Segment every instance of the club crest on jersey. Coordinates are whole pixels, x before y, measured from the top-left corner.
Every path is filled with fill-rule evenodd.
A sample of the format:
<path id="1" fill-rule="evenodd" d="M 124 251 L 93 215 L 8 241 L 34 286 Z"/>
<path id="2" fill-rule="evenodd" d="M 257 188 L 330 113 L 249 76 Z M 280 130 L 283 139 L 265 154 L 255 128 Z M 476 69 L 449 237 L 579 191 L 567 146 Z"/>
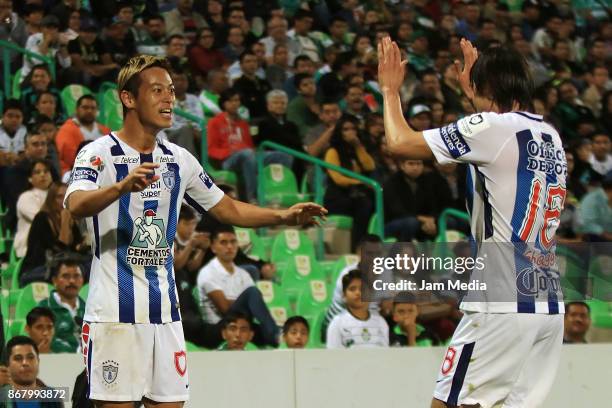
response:
<path id="1" fill-rule="evenodd" d="M 135 219 L 133 227 L 133 238 L 127 250 L 126 260 L 129 265 L 148 266 L 163 266 L 170 255 L 170 250 L 165 235 L 166 231 L 163 218 L 158 218 L 156 213 L 153 209 L 148 209 L 143 212 L 143 216 Z"/>
<path id="2" fill-rule="evenodd" d="M 177 372 L 181 377 L 184 376 L 187 370 L 187 364 L 186 355 L 185 351 L 174 352 L 174 359 L 175 367 Z"/>
<path id="3" fill-rule="evenodd" d="M 113 384 L 116 380 L 118 375 L 119 365 L 116 361 L 108 360 L 103 363 L 102 367 L 103 373 L 103 378 L 106 384 L 109 385 Z"/>
<path id="4" fill-rule="evenodd" d="M 162 179 L 166 187 L 171 190 L 174 188 L 175 184 L 175 174 L 173 170 L 169 169 L 166 172 L 162 173 Z"/>

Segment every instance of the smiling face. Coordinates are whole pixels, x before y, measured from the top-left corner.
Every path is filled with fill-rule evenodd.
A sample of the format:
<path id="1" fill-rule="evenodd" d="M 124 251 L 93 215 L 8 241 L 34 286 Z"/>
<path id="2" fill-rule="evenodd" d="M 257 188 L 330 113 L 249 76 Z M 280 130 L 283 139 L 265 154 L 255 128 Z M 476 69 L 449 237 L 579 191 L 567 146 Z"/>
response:
<path id="1" fill-rule="evenodd" d="M 172 126 L 172 111 L 175 101 L 175 92 L 171 77 L 166 69 L 159 67 L 152 67 L 140 72 L 140 83 L 137 96 L 133 95 L 127 91 L 122 91 L 121 95 L 124 103 L 127 108 L 134 111 L 138 116 L 140 122 L 145 127 L 154 129 L 156 134 L 159 130 Z"/>

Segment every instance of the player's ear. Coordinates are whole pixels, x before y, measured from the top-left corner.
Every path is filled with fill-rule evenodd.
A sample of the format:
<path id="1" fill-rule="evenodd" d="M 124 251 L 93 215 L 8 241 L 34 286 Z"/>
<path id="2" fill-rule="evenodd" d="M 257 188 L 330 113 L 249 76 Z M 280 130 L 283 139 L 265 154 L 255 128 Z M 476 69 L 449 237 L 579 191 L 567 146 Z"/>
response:
<path id="1" fill-rule="evenodd" d="M 136 103 L 134 95 L 130 92 L 126 90 L 122 90 L 119 95 L 121 101 L 125 107 L 129 109 L 133 109 L 134 108 Z"/>

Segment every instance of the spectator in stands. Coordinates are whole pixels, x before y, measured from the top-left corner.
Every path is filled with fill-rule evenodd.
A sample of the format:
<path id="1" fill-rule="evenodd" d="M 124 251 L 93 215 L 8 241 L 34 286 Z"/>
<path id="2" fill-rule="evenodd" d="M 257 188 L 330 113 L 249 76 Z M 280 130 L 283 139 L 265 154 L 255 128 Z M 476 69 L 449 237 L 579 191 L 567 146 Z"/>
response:
<path id="1" fill-rule="evenodd" d="M 297 54 L 294 53 L 299 50 L 293 48 L 293 44 L 290 38 L 287 34 L 288 26 L 287 20 L 282 17 L 272 17 L 267 23 L 268 36 L 263 38 L 260 41 L 266 46 L 266 59 L 268 64 L 273 63 L 273 56 L 276 46 L 281 45 L 285 45 L 289 58 L 289 63 L 292 63 Z"/>
<path id="2" fill-rule="evenodd" d="M 23 15 L 24 20 L 26 24 L 26 28 L 28 35 L 36 34 L 41 32 L 41 23 L 43 18 L 45 14 L 45 10 L 42 6 L 38 4 L 34 4 L 30 3 L 25 8 Z"/>
<path id="3" fill-rule="evenodd" d="M 233 86 L 239 94 L 242 102 L 249 110 L 251 119 L 255 121 L 265 116 L 266 110 L 265 96 L 271 89 L 269 83 L 264 79 L 257 77 L 256 72 L 258 68 L 257 55 L 251 51 L 245 51 L 240 57 L 240 67 L 243 75 L 235 81 Z"/>
<path id="4" fill-rule="evenodd" d="M 565 307 L 564 324 L 564 335 L 563 344 L 582 344 L 587 343 L 586 339 L 586 335 L 591 325 L 590 308 L 587 303 L 580 301 L 573 302 L 569 302 Z"/>
<path id="5" fill-rule="evenodd" d="M 349 114 L 357 118 L 359 122 L 359 128 L 363 129 L 365 122 L 365 118 L 368 113 L 370 113 L 370 110 L 366 104 L 364 98 L 364 91 L 362 85 L 349 85 L 345 94 L 344 99 L 346 106 L 344 113 Z"/>
<path id="6" fill-rule="evenodd" d="M 198 32 L 197 37 L 192 47 L 188 51 L 188 58 L 191 66 L 192 72 L 196 77 L 206 78 L 208 72 L 213 69 L 225 68 L 227 66 L 227 62 L 222 52 L 215 46 L 215 37 L 213 31 L 208 28 L 201 28 Z"/>
<path id="7" fill-rule="evenodd" d="M 412 45 L 408 52 L 408 65 L 415 73 L 419 74 L 425 71 L 433 68 L 433 61 L 429 55 L 429 41 L 425 32 L 421 30 L 417 30 L 411 35 Z"/>
<path id="8" fill-rule="evenodd" d="M 181 34 L 185 36 L 190 43 L 195 39 L 198 30 L 204 27 L 208 27 L 208 25 L 204 18 L 201 14 L 194 10 L 193 0 L 175 0 L 176 8 L 164 14 L 167 35 Z"/>
<path id="9" fill-rule="evenodd" d="M 0 394 L 2 401 L 6 401 L 9 390 L 22 391 L 20 392 L 50 389 L 46 384 L 38 378 L 40 362 L 39 353 L 36 343 L 31 338 L 24 336 L 15 336 L 7 342 L 4 355 L 4 362 L 7 366 L 12 383 L 6 385 L 0 389 Z M 39 402 L 38 405 L 45 408 L 59 408 L 63 407 L 63 403 L 59 402 Z"/>
<path id="10" fill-rule="evenodd" d="M 34 109 L 26 110 L 31 113 L 29 123 L 33 123 L 37 121 L 38 117 L 43 116 L 51 118 L 54 123 L 61 124 L 65 121 L 65 116 L 57 109 L 62 105 L 58 103 L 59 100 L 55 94 L 49 91 L 42 91 L 37 96 Z"/>
<path id="11" fill-rule="evenodd" d="M 64 0 L 59 2 L 50 10 L 50 14 L 54 16 L 58 19 L 60 26 L 64 27 L 67 26 L 70 14 L 74 10 L 79 9 L 79 5 L 77 0 Z"/>
<path id="12" fill-rule="evenodd" d="M 224 341 L 218 348 L 218 350 L 239 351 L 244 351 L 254 336 L 253 325 L 251 320 L 246 314 L 238 312 L 230 312 L 221 320 L 221 334 Z"/>
<path id="13" fill-rule="evenodd" d="M 174 242 L 174 265 L 175 271 L 185 271 L 188 278 L 187 280 L 192 287 L 196 285 L 197 272 L 203 265 L 204 256 L 210 245 L 210 233 L 196 232 L 196 227 L 199 221 L 194 210 L 186 205 L 182 205 L 179 214 L 179 220 L 177 224 L 177 231 Z"/>
<path id="14" fill-rule="evenodd" d="M 237 5 L 228 7 L 226 23 L 215 33 L 215 37 L 219 40 L 224 42 L 227 37 L 227 33 L 230 27 L 240 27 L 245 37 L 245 43 L 247 47 L 256 42 L 257 38 L 251 31 L 251 26 L 246 17 L 246 13 L 242 7 Z M 226 45 L 223 43 L 218 45 Z"/>
<path id="15" fill-rule="evenodd" d="M 586 122 L 595 123 L 595 118 L 590 110 L 578 99 L 578 90 L 572 81 L 568 79 L 561 82 L 558 88 L 560 97 L 559 103 L 555 107 L 552 113 L 554 119 L 561 133 L 563 141 L 570 144 L 574 143 L 580 138 L 577 129 L 579 123 Z"/>
<path id="16" fill-rule="evenodd" d="M 291 102 L 298 94 L 298 90 L 296 87 L 294 79 L 295 75 L 302 74 L 306 74 L 310 76 L 310 77 L 314 77 L 315 70 L 315 66 L 312 60 L 306 55 L 301 54 L 296 57 L 293 63 L 293 76 L 288 78 L 285 83 L 283 88 L 287 93 Z"/>
<path id="17" fill-rule="evenodd" d="M 211 29 L 215 32 L 219 31 L 225 24 L 223 9 L 224 5 L 222 1 L 218 0 L 208 0 L 206 3 L 206 8 L 204 11 L 203 16 Z"/>
<path id="18" fill-rule="evenodd" d="M 62 172 L 62 174 L 71 171 L 78 152 L 78 148 L 81 143 L 85 141 L 92 141 L 109 133 L 110 129 L 100 123 L 96 122 L 98 111 L 97 101 L 93 95 L 83 95 L 77 100 L 75 117 L 67 120 L 60 128 L 56 137 L 56 141 Z"/>
<path id="19" fill-rule="evenodd" d="M 266 76 L 265 71 L 266 62 L 265 59 L 265 46 L 260 42 L 254 42 L 248 47 L 246 52 L 248 51 L 253 53 L 256 57 L 256 65 L 255 76 L 264 81 Z M 229 77 L 231 85 L 243 75 L 240 58 L 229 66 L 227 70 Z"/>
<path id="20" fill-rule="evenodd" d="M 41 64 L 42 65 L 37 65 L 32 68 L 30 76 L 22 83 L 21 96 L 20 96 L 24 112 L 31 112 L 35 109 L 36 103 L 41 93 L 46 92 L 52 93 L 56 98 L 56 102 L 60 101 L 60 96 L 59 92 L 52 83 L 52 79 L 47 65 Z M 32 116 L 29 113 L 28 118 Z"/>
<path id="21" fill-rule="evenodd" d="M 466 188 L 465 184 L 466 174 L 466 169 L 464 165 L 459 165 L 455 163 L 450 163 L 442 165 L 436 162 L 434 165 L 435 169 L 426 176 L 431 185 L 437 200 L 437 209 L 440 211 L 447 208 L 454 208 L 461 211 L 465 211 L 465 194 Z"/>
<path id="22" fill-rule="evenodd" d="M 254 342 L 259 345 L 270 345 L 276 347 L 278 343 L 278 329 L 263 300 L 261 293 L 254 285 L 254 281 L 246 270 L 239 267 L 234 263 L 238 250 L 237 238 L 232 226 L 224 226 L 214 231 L 211 237 L 211 248 L 216 256 L 200 270 L 197 281 L 204 318 L 207 323 L 216 324 L 219 331 L 221 327 L 219 323 L 229 312 L 242 312 L 256 319 L 260 323 L 255 328 Z"/>
<path id="23" fill-rule="evenodd" d="M 229 63 L 233 63 L 238 60 L 240 56 L 246 49 L 244 41 L 245 40 L 244 35 L 240 27 L 229 27 L 225 46 L 222 50 L 224 56 Z"/>
<path id="24" fill-rule="evenodd" d="M 196 157 L 199 157 L 199 149 L 197 149 L 201 135 L 201 130 L 198 124 L 174 113 L 172 127 L 164 131 L 170 141 L 186 149 Z M 200 119 L 204 119 L 204 115 L 200 101 L 196 95 L 187 92 L 188 86 L 188 79 L 186 73 L 178 68 L 174 68 L 171 75 L 175 91 L 175 103 L 174 107 L 182 110 Z"/>
<path id="25" fill-rule="evenodd" d="M 404 160 L 399 165 L 400 169 L 383 185 L 385 210 L 385 236 L 395 236 L 399 241 L 406 242 L 415 238 L 420 239 L 431 239 L 437 235 L 436 218 L 438 211 L 436 202 L 439 198 L 435 196 L 427 177 L 423 175 L 424 166 L 422 160 Z"/>
<path id="26" fill-rule="evenodd" d="M 67 185 L 55 181 L 49 189 L 45 201 L 38 214 L 34 217 L 28 238 L 27 252 L 24 258 L 20 274 L 20 282 L 21 286 L 34 281 L 47 281 L 47 252 L 53 255 L 63 252 L 85 252 L 90 249 L 79 229 L 78 225 L 67 210 L 63 208 L 63 201 Z"/>
<path id="27" fill-rule="evenodd" d="M 56 319 L 54 314 L 49 308 L 37 306 L 30 311 L 26 317 L 26 323 L 25 330 L 28 335 L 37 345 L 40 354 L 70 352 L 75 352 L 74 348 L 67 342 L 60 338 L 55 336 L 55 323 Z"/>
<path id="28" fill-rule="evenodd" d="M 310 129 L 303 141 L 306 151 L 312 156 L 321 158 L 330 146 L 330 140 L 334 132 L 336 126 L 342 115 L 339 105 L 337 101 L 322 101 L 319 115 L 320 123 Z"/>
<path id="29" fill-rule="evenodd" d="M 580 232 L 584 233 L 586 241 L 595 242 L 608 242 L 612 241 L 612 177 L 608 176 L 603 182 L 601 187 L 595 188 L 583 197 L 578 208 L 578 217 L 580 225 Z"/>
<path id="30" fill-rule="evenodd" d="M 72 10 L 69 17 L 67 26 L 65 28 L 60 34 L 60 42 L 68 44 L 66 43 L 77 38 L 80 30 L 81 18 L 81 14 L 79 10 Z"/>
<path id="31" fill-rule="evenodd" d="M 421 347 L 434 346 L 439 344 L 439 340 L 435 334 L 430 332 L 424 327 L 416 322 L 419 315 L 419 308 L 414 294 L 407 292 L 401 292 L 395 296 L 393 303 L 393 312 L 392 317 L 395 325 L 390 331 L 390 337 L 389 342 L 391 346 L 400 347 L 409 347 L 416 346 Z"/>
<path id="32" fill-rule="evenodd" d="M 26 255 L 27 245 L 27 241 L 32 221 L 44 203 L 52 180 L 50 164 L 44 160 L 44 155 L 43 158 L 32 160 L 29 178 L 28 180 L 31 188 L 20 194 L 16 204 L 17 225 L 13 247 L 17 256 L 21 258 Z M 36 149 L 41 149 L 46 148 L 46 141 L 44 136 L 32 134 L 28 139 L 28 143 L 37 145 Z"/>
<path id="33" fill-rule="evenodd" d="M 552 56 L 552 48 L 554 40 L 558 35 L 562 22 L 561 18 L 555 13 L 545 16 L 545 26 L 536 30 L 531 40 L 533 51 L 536 57 L 540 60 L 546 60 Z"/>
<path id="34" fill-rule="evenodd" d="M 321 60 L 318 41 L 311 37 L 310 31 L 312 27 L 314 20 L 312 12 L 304 9 L 298 9 L 294 15 L 294 24 L 292 29 L 287 34 L 290 38 L 295 55 L 305 55 L 309 57 L 312 62 L 319 63 Z"/>
<path id="35" fill-rule="evenodd" d="M 432 117 L 431 110 L 427 105 L 421 104 L 415 104 L 409 108 L 407 116 L 408 116 L 408 123 L 414 130 L 419 131 L 423 131 L 431 128 L 432 121 Z"/>
<path id="36" fill-rule="evenodd" d="M 220 114 L 222 110 L 219 104 L 219 95 L 229 87 L 229 82 L 227 72 L 222 69 L 214 69 L 208 72 L 206 83 L 204 88 L 200 94 L 199 99 L 202 105 L 203 111 L 207 121 L 214 117 L 215 115 Z M 240 107 L 239 109 L 239 115 L 244 119 L 248 119 L 248 115 L 246 118 L 240 114 Z"/>
<path id="37" fill-rule="evenodd" d="M 587 80 L 589 85 L 584 91 L 582 95 L 582 99 L 587 107 L 591 110 L 596 117 L 601 117 L 603 97 L 606 92 L 612 90 L 612 82 L 609 76 L 609 69 L 605 66 L 601 66 L 593 65 L 590 69 L 589 75 L 587 75 Z"/>
<path id="38" fill-rule="evenodd" d="M 47 155 L 45 159 L 52 165 L 52 174 L 54 173 L 59 176 L 61 171 L 59 162 L 59 158 L 55 141 L 55 138 L 58 131 L 58 128 L 54 121 L 45 115 L 39 115 L 34 123 L 32 124 L 33 128 L 32 133 L 38 133 L 44 136 L 47 141 Z"/>
<path id="39" fill-rule="evenodd" d="M 30 35 L 27 40 L 25 48 L 29 51 L 56 59 L 60 66 L 64 68 L 70 67 L 71 63 L 71 59 L 67 49 L 67 45 L 60 42 L 59 29 L 59 20 L 53 15 L 47 15 L 42 19 L 41 26 L 42 32 Z M 33 66 L 42 63 L 38 58 L 28 56 L 24 54 L 23 61 L 23 65 L 21 69 L 21 82 L 29 75 Z"/>
<path id="40" fill-rule="evenodd" d="M 287 80 L 292 74 L 289 64 L 289 60 L 288 47 L 283 44 L 279 44 L 274 47 L 273 55 L 271 60 L 266 67 L 265 71 L 266 73 L 266 79 L 272 88 L 273 89 L 282 89 Z"/>
<path id="41" fill-rule="evenodd" d="M 85 301 L 79 296 L 79 292 L 83 285 L 84 281 L 81 267 L 77 261 L 66 257 L 59 261 L 51 267 L 51 278 L 54 288 L 51 292 L 48 298 L 41 301 L 38 306 L 49 308 L 55 317 L 55 334 L 54 338 L 70 346 L 69 352 L 77 352 L 80 347 L 81 328 L 85 310 Z"/>
<path id="42" fill-rule="evenodd" d="M 362 290 L 363 278 L 360 270 L 353 270 L 343 277 L 342 282 L 343 294 L 347 308 L 347 310 L 336 316 L 331 322 L 327 330 L 326 343 L 328 349 L 345 348 L 384 347 L 389 347 L 389 328 L 385 320 L 378 313 L 372 313 L 369 309 L 369 303 L 362 300 Z"/>
<path id="43" fill-rule="evenodd" d="M 169 36 L 166 41 L 167 47 L 166 55 L 169 59 L 173 59 L 178 60 L 179 66 L 183 67 L 184 64 L 187 63 L 187 40 L 184 35 L 179 34 L 175 34 Z"/>
<path id="44" fill-rule="evenodd" d="M 294 75 L 293 79 L 298 95 L 289 101 L 287 109 L 287 119 L 297 125 L 300 138 L 300 141 L 303 141 L 310 130 L 319 123 L 319 118 L 320 106 L 316 101 L 316 86 L 312 75 L 302 73 Z"/>
<path id="45" fill-rule="evenodd" d="M 360 181 L 332 170 L 328 170 L 329 180 L 324 199 L 325 206 L 331 214 L 343 214 L 353 217 L 353 226 L 351 238 L 352 242 L 351 248 L 355 248 L 356 244 L 367 231 L 368 224 L 373 208 L 372 191 Z M 325 155 L 325 162 L 365 175 L 375 170 L 375 164 L 373 159 L 366 150 L 361 141 L 358 134 L 358 121 L 354 117 L 344 116 L 338 122 L 333 131 L 330 141 L 330 146 Z"/>
<path id="46" fill-rule="evenodd" d="M 603 176 L 606 176 L 612 169 L 612 146 L 609 134 L 603 133 L 596 133 L 591 137 L 592 143 L 592 153 L 589 159 L 589 162 L 593 170 Z"/>
<path id="47" fill-rule="evenodd" d="M 331 45 L 336 46 L 340 52 L 346 52 L 350 51 L 351 45 L 350 39 L 348 33 L 349 27 L 347 21 L 343 17 L 339 16 L 333 16 L 330 22 L 329 29 L 329 37 L 324 40 L 322 45 L 327 48 Z"/>
<path id="48" fill-rule="evenodd" d="M 18 14 L 13 11 L 13 0 L 0 0 L 0 20 L 3 24 L 0 24 L 0 40 L 12 42 L 20 47 L 24 47 L 28 36 L 25 22 Z M 19 67 L 22 61 L 21 54 L 13 50 L 9 50 L 9 56 L 11 63 L 11 72 L 15 72 Z"/>
<path id="49" fill-rule="evenodd" d="M 93 19 L 86 19 L 81 22 L 79 36 L 68 43 L 68 50 L 72 63 L 70 70 L 69 69 L 71 82 L 76 81 L 96 90 L 103 81 L 114 81 L 120 67 L 112 58 L 103 41 L 99 38 L 97 33 L 99 29 L 96 23 Z"/>
<path id="50" fill-rule="evenodd" d="M 288 349 L 304 349 L 308 343 L 310 327 L 307 320 L 301 316 L 292 316 L 285 321 L 282 331 L 283 335 L 283 340 Z"/>
<path id="51" fill-rule="evenodd" d="M 136 49 L 139 54 L 146 54 L 158 56 L 166 56 L 165 37 L 165 33 L 166 31 L 164 18 L 160 15 L 154 14 L 156 15 L 150 15 L 144 18 L 145 30 L 139 33 L 138 37 L 135 38 Z"/>
<path id="52" fill-rule="evenodd" d="M 131 34 L 129 26 L 127 22 L 118 16 L 114 16 L 107 26 L 103 38 L 104 47 L 108 52 L 110 54 L 111 60 L 119 66 L 123 66 L 130 58 L 136 54 L 136 46 L 134 38 Z"/>
<path id="53" fill-rule="evenodd" d="M 18 158 L 17 154 L 24 150 L 27 130 L 23 123 L 23 111 L 20 102 L 13 99 L 9 99 L 4 104 L 2 120 L 0 124 L 0 166 L 5 166 L 14 164 Z"/>
<path id="54" fill-rule="evenodd" d="M 332 71 L 323 75 L 318 82 L 318 94 L 319 100 L 339 100 L 345 95 L 347 87 L 345 80 L 348 76 L 355 74 L 357 72 L 356 59 L 350 52 L 345 52 L 338 55 L 335 59 L 332 65 Z"/>

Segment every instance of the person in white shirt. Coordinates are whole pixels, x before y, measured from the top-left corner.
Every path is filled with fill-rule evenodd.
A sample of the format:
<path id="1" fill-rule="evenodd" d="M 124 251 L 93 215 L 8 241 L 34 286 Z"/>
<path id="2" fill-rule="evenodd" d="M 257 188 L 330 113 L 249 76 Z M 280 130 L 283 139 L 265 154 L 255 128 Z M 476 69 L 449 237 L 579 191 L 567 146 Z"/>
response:
<path id="1" fill-rule="evenodd" d="M 592 143 L 592 152 L 589 158 L 589 163 L 594 171 L 603 176 L 606 176 L 612 169 L 612 156 L 611 152 L 612 144 L 611 145 L 610 135 L 601 132 L 595 134 L 591 137 Z"/>
<path id="2" fill-rule="evenodd" d="M 24 150 L 27 130 L 23 123 L 23 112 L 19 101 L 10 98 L 5 104 L 3 110 L 2 119 L 0 125 L 0 165 L 14 165 L 18 159 L 17 154 Z"/>
<path id="3" fill-rule="evenodd" d="M 230 312 L 242 312 L 253 318 L 257 319 L 260 325 L 255 325 L 255 333 L 254 343 L 258 345 L 271 345 L 275 347 L 278 345 L 278 328 L 264 302 L 261 293 L 256 287 L 253 280 L 248 272 L 234 263 L 238 250 L 238 241 L 232 226 L 221 226 L 211 234 L 211 249 L 216 256 L 200 270 L 197 280 L 204 319 L 207 323 L 216 324 L 220 334 L 222 318 Z"/>
<path id="4" fill-rule="evenodd" d="M 44 160 L 39 159 L 32 162 L 31 170 L 29 180 L 31 188 L 20 195 L 18 199 L 16 207 L 17 219 L 17 228 L 14 243 L 15 254 L 20 258 L 26 255 L 27 247 L 27 240 L 32 221 L 42 206 L 46 198 L 49 187 L 52 181 L 50 165 Z"/>
<path id="5" fill-rule="evenodd" d="M 370 302 L 364 302 L 361 296 L 363 280 L 360 270 L 352 270 L 342 278 L 343 290 L 343 294 L 347 309 L 339 315 L 334 318 L 327 330 L 327 349 L 346 348 L 389 347 L 389 328 L 385 320 L 377 313 L 370 311 Z"/>

